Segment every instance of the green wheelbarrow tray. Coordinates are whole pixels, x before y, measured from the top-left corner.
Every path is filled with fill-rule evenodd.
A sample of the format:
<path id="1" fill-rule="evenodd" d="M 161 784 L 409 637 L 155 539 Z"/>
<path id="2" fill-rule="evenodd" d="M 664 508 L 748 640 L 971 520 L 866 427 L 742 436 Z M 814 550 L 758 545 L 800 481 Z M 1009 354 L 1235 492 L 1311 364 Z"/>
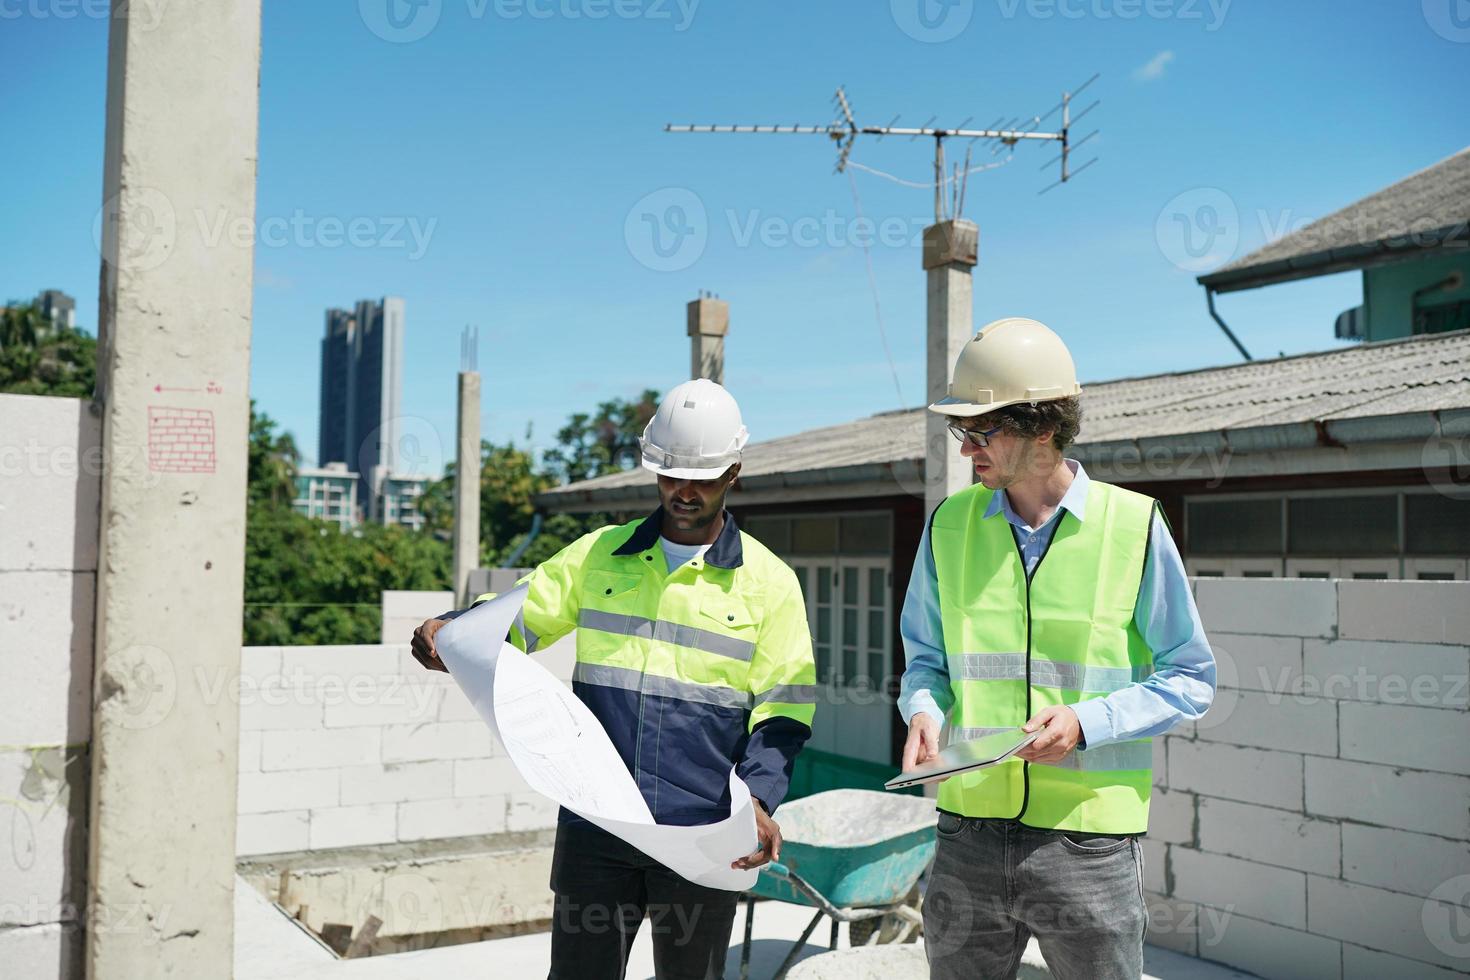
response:
<path id="1" fill-rule="evenodd" d="M 921 922 L 918 912 L 905 901 L 934 856 L 936 816 L 933 800 L 919 796 L 855 789 L 838 789 L 799 799 L 780 807 L 776 816 L 782 832 L 781 861 L 764 865 L 755 884 L 746 894 L 747 911 L 740 977 L 747 977 L 754 907 L 757 897 L 816 907 L 817 912 L 775 975 L 782 978 L 824 914 L 832 920 L 830 944 L 835 950 L 839 923 L 895 915 L 906 922 L 900 941 Z"/>

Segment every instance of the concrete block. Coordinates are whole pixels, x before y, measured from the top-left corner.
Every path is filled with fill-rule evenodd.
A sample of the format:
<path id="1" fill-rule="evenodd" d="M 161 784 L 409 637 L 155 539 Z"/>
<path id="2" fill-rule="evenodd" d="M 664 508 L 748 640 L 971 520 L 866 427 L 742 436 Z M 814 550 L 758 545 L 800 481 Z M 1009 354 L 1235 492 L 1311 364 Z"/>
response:
<path id="1" fill-rule="evenodd" d="M 7 975 L 17 978 L 62 978 L 82 977 L 84 973 L 83 951 L 84 931 L 75 924 L 51 924 L 0 930 L 0 962 L 4 962 Z"/>
<path id="2" fill-rule="evenodd" d="M 1340 704 L 1342 758 L 1466 775 L 1470 775 L 1470 711 L 1350 702 Z"/>
<path id="3" fill-rule="evenodd" d="M 381 760 L 383 730 L 372 727 L 327 730 L 321 729 L 268 731 L 262 732 L 262 771 L 293 769 L 317 769 L 374 763 Z"/>
<path id="4" fill-rule="evenodd" d="M 306 809 L 337 806 L 339 802 L 339 780 L 337 770 L 301 769 L 271 772 L 243 772 L 239 774 L 238 809 L 241 814 Z"/>
<path id="5" fill-rule="evenodd" d="M 1357 581 L 1345 580 L 1338 583 L 1340 606 L 1339 635 L 1345 639 L 1386 640 L 1402 642 L 1442 643 L 1460 643 L 1470 636 L 1470 581 Z"/>
<path id="6" fill-rule="evenodd" d="M 0 570 L 96 571 L 98 554 L 101 457 L 101 420 L 89 414 L 89 399 L 0 394 L 0 433 L 4 433 L 4 445 L 0 447 L 0 513 L 5 515 L 6 532 L 0 535 Z M 124 446 L 115 450 L 117 465 L 147 466 L 139 453 Z"/>
<path id="7" fill-rule="evenodd" d="M 394 841 L 396 828 L 396 803 L 378 803 L 356 806 L 340 806 L 310 810 L 309 848 L 314 849 L 346 847 Z"/>
<path id="8" fill-rule="evenodd" d="M 362 683 L 362 678 L 374 683 L 396 674 L 399 662 L 399 648 L 395 646 L 369 645 L 282 647 L 282 674 L 290 684 L 298 686 L 323 686 L 323 689 L 340 684 Z"/>
<path id="9" fill-rule="evenodd" d="M 1235 691 L 1225 693 L 1195 725 L 1198 739 L 1329 756 L 1337 755 L 1337 702 L 1319 699 L 1300 699 L 1288 694 Z"/>
<path id="10" fill-rule="evenodd" d="M 381 594 L 381 643 L 386 644 L 401 644 L 409 641 L 414 630 L 426 620 L 438 616 L 455 607 L 453 591 L 428 591 L 384 590 Z"/>
<path id="11" fill-rule="evenodd" d="M 1455 933 L 1456 917 L 1463 917 L 1464 909 L 1445 905 L 1428 906 L 1425 899 L 1320 876 L 1310 876 L 1308 884 L 1309 927 L 1311 932 L 1356 943 L 1370 948 L 1453 969 L 1464 969 L 1470 946 L 1463 935 Z"/>
<path id="12" fill-rule="evenodd" d="M 344 767 L 341 771 L 341 804 L 346 805 L 397 802 L 451 797 L 454 789 L 454 763 L 447 761 L 414 763 L 397 763 Z"/>
<path id="13" fill-rule="evenodd" d="M 1461 970 L 1446 969 L 1348 943 L 1343 943 L 1343 980 L 1448 980 L 1463 980 L 1465 973 Z"/>
<path id="14" fill-rule="evenodd" d="M 1170 787 L 1217 797 L 1289 809 L 1301 809 L 1303 798 L 1303 756 L 1293 753 L 1236 747 L 1217 743 L 1174 740 L 1169 747 Z"/>
<path id="15" fill-rule="evenodd" d="M 239 767 L 239 772 L 256 772 L 260 771 L 262 751 L 262 734 L 258 731 L 246 731 L 242 729 L 240 734 Z"/>
<path id="16" fill-rule="evenodd" d="M 417 724 L 438 720 L 440 702 L 448 691 L 445 687 L 409 683 L 397 676 L 386 676 L 371 683 L 360 683 L 348 690 L 343 698 L 333 698 L 324 707 L 324 723 L 327 728 L 375 725 Z"/>
<path id="17" fill-rule="evenodd" d="M 241 651 L 239 673 L 242 698 L 246 691 L 257 690 L 268 683 L 284 686 L 285 682 L 281 669 L 283 647 L 243 647 Z"/>
<path id="18" fill-rule="evenodd" d="M 1169 740 L 1168 735 L 1152 738 L 1152 784 L 1156 789 L 1167 788 L 1168 784 L 1167 775 L 1167 744 Z"/>
<path id="19" fill-rule="evenodd" d="M 240 815 L 236 824 L 236 852 L 240 856 L 297 851 L 308 849 L 309 810 L 294 810 L 282 812 Z"/>
<path id="20" fill-rule="evenodd" d="M 1235 915 L 1214 943 L 1201 942 L 1199 955 L 1264 977 L 1289 977 L 1293 980 L 1341 980 L 1341 943 L 1335 940 L 1253 919 L 1243 915 Z"/>
<path id="21" fill-rule="evenodd" d="M 426 761 L 448 759 L 486 758 L 497 754 L 494 737 L 482 722 L 462 722 L 458 723 L 428 723 L 413 725 L 393 725 L 382 728 L 382 762 Z"/>
<path id="22" fill-rule="evenodd" d="M 1193 846 L 1195 842 L 1195 795 L 1184 791 L 1161 791 L 1156 789 L 1150 796 L 1148 839 L 1164 843 L 1180 843 Z"/>
<path id="23" fill-rule="evenodd" d="M 90 739 L 94 633 L 95 573 L 64 571 L 0 571 L 0 677 L 18 681 L 24 677 L 23 696 L 10 696 L 0 712 L 0 745 L 62 745 L 84 743 Z M 1 536 L 10 536 L 10 515 L 0 506 L 7 529 Z"/>
<path id="24" fill-rule="evenodd" d="M 88 755 L 84 748 L 52 747 L 0 752 L 0 831 L 7 846 L 0 848 L 0 927 L 76 921 L 86 899 L 85 881 L 89 775 Z"/>
<path id="25" fill-rule="evenodd" d="M 1199 846 L 1201 850 L 1297 870 L 1336 876 L 1340 869 L 1341 839 L 1338 823 L 1309 818 L 1294 812 L 1203 797 L 1199 803 Z"/>
<path id="26" fill-rule="evenodd" d="M 1470 778 L 1445 774 L 1419 772 L 1372 764 L 1307 756 L 1305 760 L 1306 792 L 1306 813 L 1317 816 L 1340 817 L 1355 821 L 1461 839 L 1470 838 Z"/>
<path id="27" fill-rule="evenodd" d="M 1210 907 L 1146 891 L 1145 898 L 1149 919 L 1146 943 L 1194 956 L 1202 942 L 1215 943 L 1236 916 L 1231 910 Z"/>
<path id="28" fill-rule="evenodd" d="M 294 687 L 283 687 L 275 679 L 258 688 L 242 687 L 240 705 L 241 729 L 245 731 L 259 731 L 288 729 L 305 730 L 317 730 L 322 726 L 323 707 L 312 691 Z"/>
<path id="29" fill-rule="evenodd" d="M 1299 872 L 1221 855 L 1206 853 L 1175 845 L 1170 847 L 1170 863 L 1175 897 L 1298 929 L 1307 928 L 1305 875 Z"/>
<path id="30" fill-rule="evenodd" d="M 493 758 L 461 760 L 454 761 L 453 795 L 457 797 L 494 795 L 501 794 L 530 794 L 535 793 L 522 776 L 512 760 L 505 755 Z"/>
<path id="31" fill-rule="evenodd" d="M 1303 661 L 1303 640 L 1298 637 L 1272 636 L 1249 633 L 1211 632 L 1208 637 L 1217 665 L 1217 679 L 1220 686 L 1244 690 L 1285 694 L 1299 690 Z"/>
<path id="32" fill-rule="evenodd" d="M 1168 891 L 1166 870 L 1168 845 L 1158 840 L 1144 838 L 1139 841 L 1143 865 L 1144 889 L 1148 891 L 1162 894 Z"/>
<path id="33" fill-rule="evenodd" d="M 1342 878 L 1413 895 L 1427 895 L 1449 877 L 1470 874 L 1470 843 L 1398 830 L 1343 822 L 1342 827 Z"/>
<path id="34" fill-rule="evenodd" d="M 458 687 L 443 688 L 443 695 L 439 703 L 437 720 L 443 722 L 483 722 L 468 699 Z"/>
<path id="35" fill-rule="evenodd" d="M 1470 705 L 1470 648 L 1458 646 L 1352 640 L 1322 641 L 1305 640 L 1303 693 L 1328 698 L 1403 705 L 1463 709 Z"/>
<path id="36" fill-rule="evenodd" d="M 1334 637 L 1337 631 L 1338 601 L 1335 582 L 1299 579 L 1200 579 L 1196 585 L 1197 604 L 1207 633 L 1247 633 L 1265 635 L 1309 637 Z"/>
<path id="37" fill-rule="evenodd" d="M 397 823 L 397 837 L 400 842 L 476 835 L 506 831 L 507 798 L 501 794 L 495 796 L 407 802 L 398 804 Z"/>
<path id="38" fill-rule="evenodd" d="M 507 814 L 507 831 L 522 831 L 552 828 L 556 826 L 558 819 L 559 805 L 537 793 L 510 793 Z"/>

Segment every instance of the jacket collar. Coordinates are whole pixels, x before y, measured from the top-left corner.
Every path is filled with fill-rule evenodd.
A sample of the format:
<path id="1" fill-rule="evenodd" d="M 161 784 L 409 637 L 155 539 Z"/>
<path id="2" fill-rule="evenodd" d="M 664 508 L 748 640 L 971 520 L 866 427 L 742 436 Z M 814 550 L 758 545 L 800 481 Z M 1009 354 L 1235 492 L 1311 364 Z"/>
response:
<path id="1" fill-rule="evenodd" d="M 706 564 L 725 569 L 738 568 L 744 563 L 739 529 L 732 514 L 726 509 L 723 513 L 724 524 L 720 534 L 703 557 Z M 657 546 L 661 532 L 664 510 L 661 506 L 637 525 L 628 539 L 612 552 L 617 556 L 636 555 Z"/>

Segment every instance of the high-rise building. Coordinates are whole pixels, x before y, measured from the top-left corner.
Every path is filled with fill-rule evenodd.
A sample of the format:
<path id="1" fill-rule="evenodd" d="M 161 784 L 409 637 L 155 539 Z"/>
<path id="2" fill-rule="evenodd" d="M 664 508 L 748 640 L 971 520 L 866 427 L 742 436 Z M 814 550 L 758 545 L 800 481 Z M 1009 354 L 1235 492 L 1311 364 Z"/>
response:
<path id="1" fill-rule="evenodd" d="M 358 474 L 349 471 L 345 463 L 333 462 L 321 468 L 302 468 L 298 470 L 295 481 L 296 495 L 293 501 L 294 510 L 306 516 L 337 523 L 342 530 L 346 531 L 360 523 L 361 515 L 357 494 L 359 481 Z"/>
<path id="2" fill-rule="evenodd" d="M 351 310 L 330 309 L 326 312 L 325 333 L 322 342 L 318 463 L 342 462 L 360 477 L 358 500 L 368 503 L 369 519 L 382 520 L 376 512 L 381 482 L 397 468 L 403 354 L 404 300 L 387 296 L 380 301 L 362 300 Z"/>

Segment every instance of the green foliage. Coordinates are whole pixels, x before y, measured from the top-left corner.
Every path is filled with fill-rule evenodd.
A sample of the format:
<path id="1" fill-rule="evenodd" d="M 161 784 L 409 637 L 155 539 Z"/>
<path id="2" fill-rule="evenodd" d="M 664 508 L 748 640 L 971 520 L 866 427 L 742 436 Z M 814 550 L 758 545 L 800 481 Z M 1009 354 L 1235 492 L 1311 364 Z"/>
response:
<path id="1" fill-rule="evenodd" d="M 447 542 L 402 528 L 368 524 L 344 532 L 336 525 L 303 516 L 290 509 L 299 454 L 289 433 L 277 434 L 276 422 L 252 409 L 249 452 L 249 483 L 246 543 L 244 644 L 251 645 L 377 644 L 381 636 L 380 592 L 386 589 L 441 590 L 449 587 L 452 557 Z"/>
<path id="2" fill-rule="evenodd" d="M 657 408 L 660 396 L 657 391 L 648 389 L 632 400 L 614 399 L 600 404 L 595 414 L 578 413 L 571 416 L 566 424 L 557 434 L 557 446 L 544 453 L 543 464 L 558 483 L 570 483 L 626 469 L 638 462 L 638 439 Z"/>
<path id="3" fill-rule="evenodd" d="M 0 314 L 0 393 L 77 397 L 90 397 L 94 392 L 97 364 L 97 344 L 95 338 L 78 330 L 53 327 L 34 306 L 13 303 Z"/>

